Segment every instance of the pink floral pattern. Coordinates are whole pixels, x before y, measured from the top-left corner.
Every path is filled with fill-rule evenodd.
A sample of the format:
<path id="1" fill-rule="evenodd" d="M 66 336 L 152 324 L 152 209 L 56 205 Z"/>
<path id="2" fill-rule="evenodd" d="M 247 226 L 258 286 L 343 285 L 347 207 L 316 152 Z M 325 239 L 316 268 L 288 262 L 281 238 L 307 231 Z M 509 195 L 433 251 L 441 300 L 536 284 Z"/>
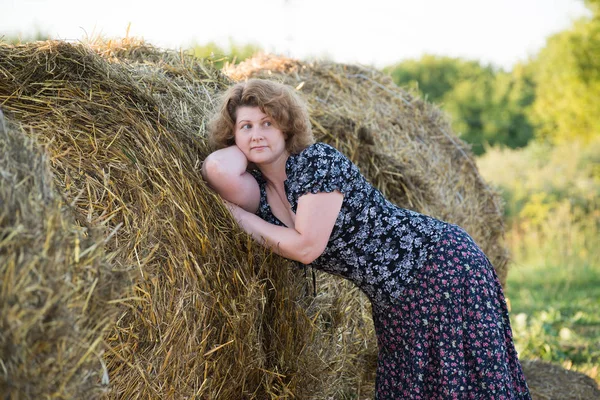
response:
<path id="1" fill-rule="evenodd" d="M 379 346 L 376 391 L 376 399 L 531 399 L 514 346 L 506 304 L 500 283 L 490 262 L 468 234 L 460 227 L 396 206 L 390 202 L 364 178 L 355 165 L 336 149 L 323 143 L 317 143 L 287 159 L 285 188 L 289 203 L 295 213 L 299 198 L 306 193 L 339 191 L 344 194 L 343 204 L 325 251 L 310 266 L 347 278 L 357 285 L 371 300 L 375 327 Z M 266 198 L 265 181 L 259 170 L 253 172 L 260 186 L 261 198 L 257 215 L 273 224 L 284 225 L 272 214 Z"/>
<path id="2" fill-rule="evenodd" d="M 416 283 L 406 287 L 404 299 L 393 304 L 373 304 L 373 315 L 379 346 L 376 392 L 376 399 L 531 399 L 513 342 L 507 308 L 501 285 L 492 266 L 487 258 L 470 237 L 458 226 L 448 224 L 443 236 L 425 264 L 416 274 Z"/>

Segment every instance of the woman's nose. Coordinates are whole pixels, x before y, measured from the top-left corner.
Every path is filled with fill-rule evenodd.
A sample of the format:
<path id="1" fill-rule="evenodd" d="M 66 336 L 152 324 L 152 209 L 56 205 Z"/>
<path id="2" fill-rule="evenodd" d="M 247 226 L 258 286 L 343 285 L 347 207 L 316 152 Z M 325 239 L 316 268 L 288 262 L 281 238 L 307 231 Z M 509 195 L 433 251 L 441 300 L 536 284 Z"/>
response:
<path id="1" fill-rule="evenodd" d="M 258 128 L 254 128 L 251 133 L 251 138 L 254 142 L 255 141 L 262 139 L 262 134 Z"/>

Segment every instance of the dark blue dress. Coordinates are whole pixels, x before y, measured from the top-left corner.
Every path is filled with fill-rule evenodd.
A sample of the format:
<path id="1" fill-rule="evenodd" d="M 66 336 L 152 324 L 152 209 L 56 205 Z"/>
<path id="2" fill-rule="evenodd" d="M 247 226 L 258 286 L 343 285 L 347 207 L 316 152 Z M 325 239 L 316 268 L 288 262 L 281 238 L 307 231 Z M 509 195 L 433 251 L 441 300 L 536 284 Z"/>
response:
<path id="1" fill-rule="evenodd" d="M 376 399 L 444 399 L 463 398 L 526 399 L 530 397 L 513 343 L 506 304 L 500 283 L 490 262 L 466 232 L 459 227 L 412 211 L 400 208 L 385 199 L 382 194 L 366 181 L 355 165 L 336 149 L 324 143 L 315 143 L 287 160 L 285 190 L 292 209 L 296 213 L 299 197 L 307 193 L 330 192 L 337 190 L 344 194 L 344 200 L 325 251 L 310 266 L 349 279 L 367 295 L 372 304 L 374 324 L 379 347 L 376 389 Z M 261 199 L 257 215 L 273 224 L 284 226 L 272 213 L 266 198 L 265 182 L 259 171 L 252 171 L 260 186 Z"/>

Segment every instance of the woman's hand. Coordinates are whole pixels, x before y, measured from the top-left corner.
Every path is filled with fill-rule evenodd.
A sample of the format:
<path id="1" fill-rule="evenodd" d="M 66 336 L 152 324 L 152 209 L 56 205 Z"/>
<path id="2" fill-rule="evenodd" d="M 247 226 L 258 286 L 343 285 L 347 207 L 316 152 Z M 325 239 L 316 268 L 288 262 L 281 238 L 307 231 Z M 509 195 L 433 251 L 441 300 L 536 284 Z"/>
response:
<path id="1" fill-rule="evenodd" d="M 239 206 L 231 202 L 224 199 L 223 200 L 223 201 L 228 210 L 229 210 L 236 221 L 244 230 L 245 228 L 243 222 L 243 218 L 244 214 L 248 212 L 243 209 Z"/>
<path id="2" fill-rule="evenodd" d="M 258 184 L 253 176 L 246 171 L 248 162 L 245 156 L 242 152 L 235 144 L 231 146 L 218 150 L 210 154 L 204 161 L 202 167 L 202 175 L 206 182 L 223 198 L 235 204 L 252 213 L 257 212 L 260 200 L 260 190 Z"/>

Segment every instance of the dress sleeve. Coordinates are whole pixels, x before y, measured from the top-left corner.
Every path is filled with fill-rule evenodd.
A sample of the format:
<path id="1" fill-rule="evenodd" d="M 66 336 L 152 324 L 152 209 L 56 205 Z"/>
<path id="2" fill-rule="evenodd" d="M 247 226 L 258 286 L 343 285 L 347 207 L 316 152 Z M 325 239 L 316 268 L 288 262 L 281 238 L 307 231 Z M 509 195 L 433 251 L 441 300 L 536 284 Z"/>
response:
<path id="1" fill-rule="evenodd" d="M 298 197 L 308 193 L 331 192 L 337 190 L 346 195 L 352 189 L 354 180 L 356 175 L 355 166 L 344 155 L 334 148 L 324 143 L 317 143 L 309 147 L 299 154 L 297 184 Z"/>

